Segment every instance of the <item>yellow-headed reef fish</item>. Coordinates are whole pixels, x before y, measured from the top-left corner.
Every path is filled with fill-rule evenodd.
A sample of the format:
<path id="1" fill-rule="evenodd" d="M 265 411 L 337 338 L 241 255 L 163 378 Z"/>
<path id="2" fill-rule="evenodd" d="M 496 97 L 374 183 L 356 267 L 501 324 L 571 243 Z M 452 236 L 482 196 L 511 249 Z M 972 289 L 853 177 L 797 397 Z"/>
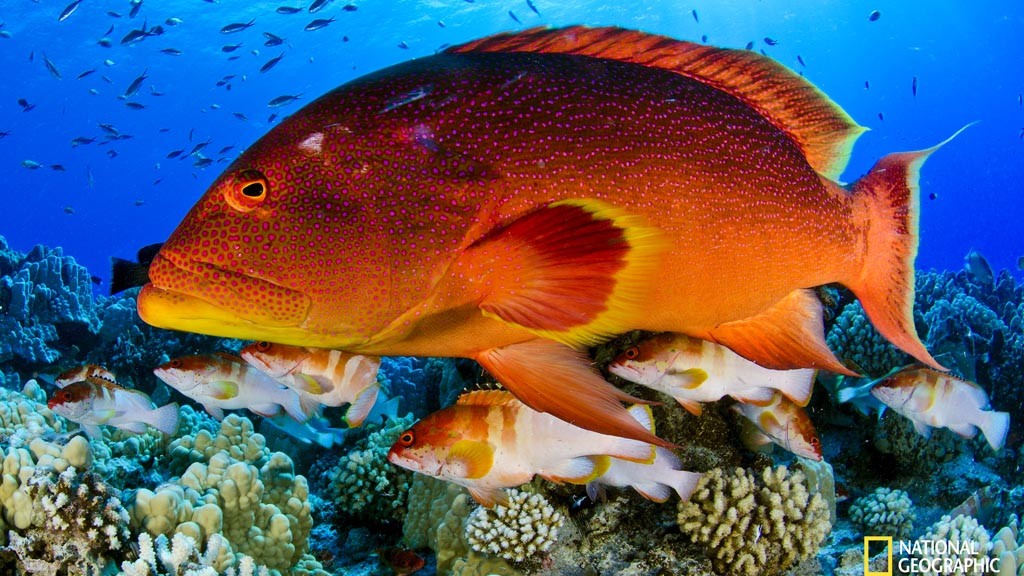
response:
<path id="1" fill-rule="evenodd" d="M 402 433 L 389 451 L 388 460 L 393 464 L 466 487 L 475 500 L 489 508 L 495 503 L 508 503 L 504 488 L 520 486 L 539 475 L 551 481 L 585 484 L 599 477 L 609 469 L 611 457 L 651 464 L 655 459 L 654 446 L 645 442 L 600 434 L 577 427 L 553 416 L 530 409 L 506 391 L 479 391 L 465 394 L 452 406 L 430 414 Z M 638 424 L 649 430 L 652 425 L 650 411 L 643 408 L 634 412 L 641 419 Z"/>
<path id="2" fill-rule="evenodd" d="M 768 368 L 819 368 L 850 374 L 825 345 L 816 286 L 838 282 L 852 289 L 876 328 L 891 342 L 927 365 L 939 367 L 917 337 L 911 312 L 918 236 L 918 170 L 933 149 L 888 155 L 849 187 L 837 183 L 862 128 L 803 77 L 766 57 L 748 51 L 721 49 L 625 29 L 576 27 L 494 35 L 381 70 L 340 86 L 285 119 L 239 156 L 197 202 L 157 254 L 137 303 L 141 318 L 155 326 L 241 339 L 337 349 L 356 354 L 466 357 L 475 359 L 525 404 L 591 430 L 669 445 L 642 428 L 621 404 L 636 401 L 603 380 L 578 349 L 632 329 L 681 333 L 719 343 Z"/>

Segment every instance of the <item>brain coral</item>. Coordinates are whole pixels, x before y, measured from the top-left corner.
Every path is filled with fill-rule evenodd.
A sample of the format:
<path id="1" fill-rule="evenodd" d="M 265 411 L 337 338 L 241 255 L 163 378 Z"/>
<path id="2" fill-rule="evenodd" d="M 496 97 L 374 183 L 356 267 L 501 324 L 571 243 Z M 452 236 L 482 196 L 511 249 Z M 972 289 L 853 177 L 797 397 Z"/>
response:
<path id="1" fill-rule="evenodd" d="M 915 516 L 912 503 L 907 493 L 901 490 L 894 490 L 880 486 L 872 493 L 856 500 L 851 507 L 849 512 L 851 521 L 860 528 L 865 535 L 872 535 L 891 536 L 895 539 L 904 539 L 908 537 L 913 529 L 913 523 Z"/>
<path id="2" fill-rule="evenodd" d="M 682 532 L 703 546 L 717 572 L 724 574 L 748 576 L 771 576 L 781 573 L 799 560 L 813 556 L 831 529 L 828 506 L 819 494 L 810 495 L 803 472 L 791 472 L 784 466 L 773 468 L 764 468 L 759 483 L 753 474 L 741 468 L 728 470 L 717 468 L 705 474 L 690 500 L 679 504 L 678 523 Z"/>

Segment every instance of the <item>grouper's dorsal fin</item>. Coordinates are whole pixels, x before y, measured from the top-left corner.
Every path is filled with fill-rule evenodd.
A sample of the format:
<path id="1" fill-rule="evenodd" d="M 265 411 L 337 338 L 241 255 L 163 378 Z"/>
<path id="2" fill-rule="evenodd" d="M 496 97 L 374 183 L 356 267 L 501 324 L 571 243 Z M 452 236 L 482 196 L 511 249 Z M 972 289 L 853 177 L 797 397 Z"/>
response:
<path id="1" fill-rule="evenodd" d="M 795 141 L 800 147 L 812 168 L 831 179 L 837 179 L 846 167 L 854 142 L 867 129 L 858 125 L 837 105 L 807 80 L 772 59 L 750 51 L 717 48 L 642 32 L 610 27 L 600 28 L 574 26 L 554 29 L 536 28 L 516 33 L 499 34 L 449 48 L 446 53 L 515 52 L 573 54 L 633 63 L 678 73 L 728 93 L 744 101 Z"/>
<path id="2" fill-rule="evenodd" d="M 521 403 L 514 395 L 504 390 L 480 390 L 463 394 L 457 399 L 456 404 L 463 405 L 496 406 L 517 405 Z"/>

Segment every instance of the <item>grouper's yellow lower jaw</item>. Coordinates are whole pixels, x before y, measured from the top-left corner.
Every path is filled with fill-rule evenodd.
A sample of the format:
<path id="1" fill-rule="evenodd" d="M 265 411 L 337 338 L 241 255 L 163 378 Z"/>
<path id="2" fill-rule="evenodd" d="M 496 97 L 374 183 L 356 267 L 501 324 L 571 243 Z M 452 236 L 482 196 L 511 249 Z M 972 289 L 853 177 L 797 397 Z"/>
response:
<path id="1" fill-rule="evenodd" d="M 243 318 L 229 310 L 224 309 L 195 296 L 156 287 L 152 284 L 146 284 L 138 295 L 137 310 L 143 321 L 155 327 L 245 340 L 262 340 L 291 345 L 332 347 L 339 344 L 328 341 L 329 337 L 312 333 L 298 326 L 274 326 L 262 324 Z"/>

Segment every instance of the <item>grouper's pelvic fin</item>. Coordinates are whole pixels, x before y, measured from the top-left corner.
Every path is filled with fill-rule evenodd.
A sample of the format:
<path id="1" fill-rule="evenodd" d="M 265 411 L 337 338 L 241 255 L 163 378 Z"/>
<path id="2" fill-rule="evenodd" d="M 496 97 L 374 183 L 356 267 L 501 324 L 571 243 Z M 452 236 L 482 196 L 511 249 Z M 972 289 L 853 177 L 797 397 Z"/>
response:
<path id="1" fill-rule="evenodd" d="M 914 263 L 918 247 L 918 226 L 920 206 L 919 187 L 919 170 L 928 156 L 963 131 L 967 125 L 942 143 L 924 150 L 891 154 L 880 159 L 866 175 L 852 184 L 854 220 L 861 226 L 863 239 L 858 247 L 859 269 L 854 277 L 842 282 L 855 293 L 875 328 L 894 345 L 930 367 L 946 371 L 925 348 L 916 331 L 913 318 L 915 276 Z"/>
<path id="2" fill-rule="evenodd" d="M 589 360 L 581 353 L 565 345 L 549 340 L 539 338 L 518 344 L 485 350 L 476 355 L 475 359 L 522 402 L 537 411 L 549 413 L 576 426 L 603 434 L 633 439 L 670 448 L 675 446 L 655 436 L 620 403 L 646 403 L 621 391 L 603 379 L 589 364 Z"/>
<path id="3" fill-rule="evenodd" d="M 849 115 L 806 79 L 770 58 L 748 50 L 723 49 L 622 28 L 589 28 L 582 25 L 556 29 L 536 28 L 520 32 L 499 34 L 449 48 L 448 53 L 513 52 L 568 54 L 626 62 L 673 72 L 725 92 L 741 100 L 786 134 L 799 146 L 811 167 L 835 181 L 846 167 L 855 141 L 867 129 L 856 124 Z"/>

